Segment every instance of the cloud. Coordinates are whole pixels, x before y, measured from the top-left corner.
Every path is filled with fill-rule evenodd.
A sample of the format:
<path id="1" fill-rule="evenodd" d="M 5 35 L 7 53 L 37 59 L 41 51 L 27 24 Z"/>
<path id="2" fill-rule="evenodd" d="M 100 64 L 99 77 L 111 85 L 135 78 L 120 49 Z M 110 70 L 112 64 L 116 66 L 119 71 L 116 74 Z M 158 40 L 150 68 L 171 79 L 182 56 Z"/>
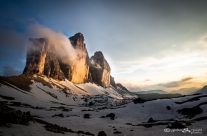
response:
<path id="1" fill-rule="evenodd" d="M 186 83 L 194 79 L 192 78 L 194 77 L 186 77 L 182 79 L 177 81 L 173 81 L 161 84 L 158 84 L 158 86 L 167 87 L 168 88 L 172 88 L 181 86 Z"/>
<path id="2" fill-rule="evenodd" d="M 77 59 L 78 50 L 74 49 L 67 36 L 66 37 L 63 33 L 57 32 L 49 28 L 42 25 L 35 23 L 37 24 L 33 24 L 29 25 L 28 30 L 28 39 L 31 38 L 46 38 L 48 42 L 48 50 L 55 53 L 64 63 L 69 64 L 73 62 Z M 34 43 L 30 42 L 29 42 L 27 47 L 29 51 L 30 49 L 35 46 L 30 45 Z"/>
<path id="3" fill-rule="evenodd" d="M 118 82 L 124 82 L 126 86 L 136 91 L 136 88 L 141 88 L 141 90 L 153 89 L 152 87 L 159 89 L 167 89 L 175 87 L 175 88 L 182 84 L 186 84 L 184 83 L 193 81 L 192 77 L 197 77 L 201 76 L 206 73 L 207 63 L 207 54 L 206 56 L 207 48 L 207 36 L 204 32 L 202 35 L 181 43 L 177 43 L 174 47 L 169 46 L 165 46 L 165 48 L 158 50 L 160 51 L 155 53 L 158 55 L 152 55 L 144 56 L 140 58 L 136 58 L 136 60 L 120 61 L 114 61 L 114 65 L 116 66 L 116 70 L 114 74 Z M 146 82 L 145 79 L 150 79 L 150 81 Z M 188 77 L 185 79 L 182 77 Z"/>
<path id="4" fill-rule="evenodd" d="M 181 79 L 181 82 L 185 82 L 193 79 L 193 77 L 188 77 Z"/>
<path id="5" fill-rule="evenodd" d="M 194 93 L 201 88 L 207 84 L 207 81 L 205 80 L 207 77 L 206 75 L 202 75 L 204 76 L 192 77 L 186 77 L 176 81 L 172 81 L 164 83 L 155 84 L 139 86 L 140 87 L 129 85 L 129 87 L 133 87 L 131 88 L 138 91 L 143 90 L 141 91 L 154 90 L 162 90 L 171 93 L 177 93 L 187 95 L 185 94 L 190 94 Z"/>
<path id="6" fill-rule="evenodd" d="M 207 48 L 207 34 L 205 34 L 199 38 L 197 42 L 198 47 Z"/>

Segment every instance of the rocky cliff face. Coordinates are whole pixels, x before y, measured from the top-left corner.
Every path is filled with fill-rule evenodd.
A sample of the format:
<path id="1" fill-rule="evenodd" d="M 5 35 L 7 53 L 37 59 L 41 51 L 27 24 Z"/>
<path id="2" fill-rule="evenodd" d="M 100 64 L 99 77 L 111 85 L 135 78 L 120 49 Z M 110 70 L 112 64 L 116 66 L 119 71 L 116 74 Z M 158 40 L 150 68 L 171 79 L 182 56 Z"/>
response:
<path id="1" fill-rule="evenodd" d="M 26 60 L 26 65 L 23 72 L 25 74 L 43 74 L 44 70 L 45 59 L 46 57 L 47 52 L 48 42 L 46 39 L 42 38 L 34 39 L 30 38 L 29 41 L 33 44 L 28 48 Z"/>
<path id="2" fill-rule="evenodd" d="M 79 33 L 78 33 L 68 39 L 71 43 L 76 53 L 76 59 L 71 62 L 67 64 L 60 58 L 58 56 L 55 51 L 54 47 L 49 45 L 50 44 L 46 38 L 31 38 L 30 41 L 32 43 L 27 53 L 27 57 L 26 64 L 25 68 L 23 72 L 25 74 L 43 74 L 49 77 L 60 80 L 68 79 L 70 81 L 74 83 L 84 83 L 89 82 L 87 81 L 93 82 L 103 87 L 108 87 L 111 85 L 116 88 L 116 84 L 113 77 L 110 75 L 111 69 L 103 54 L 99 51 L 94 54 L 89 60 L 89 58 L 85 43 L 84 42 L 84 38 L 83 34 Z"/>
<path id="3" fill-rule="evenodd" d="M 113 76 L 110 76 L 110 83 L 113 87 L 117 88 L 117 85 L 116 84 Z"/>
<path id="4" fill-rule="evenodd" d="M 69 64 L 65 64 L 60 58 L 58 58 L 55 52 L 55 49 L 48 45 L 49 44 L 47 39 L 43 38 L 38 38 L 32 39 L 31 37 L 30 42 L 32 43 L 28 50 L 27 55 L 26 65 L 24 70 L 23 73 L 26 74 L 43 74 L 47 76 L 52 78 L 61 80 L 65 79 L 65 78 L 74 83 L 83 83 L 87 82 L 88 78 L 89 68 L 89 60 L 88 53 L 85 46 L 84 42 L 84 38 L 82 34 L 78 33 L 73 36 L 69 38 L 76 52 L 76 57 L 77 59 L 73 61 Z"/>
<path id="5" fill-rule="evenodd" d="M 52 78 L 61 80 L 65 79 L 65 75 L 60 66 L 61 62 L 59 59 L 52 50 L 48 50 L 47 53 L 45 60 L 44 69 L 44 75 L 49 76 L 47 77 L 52 77 Z"/>
<path id="6" fill-rule="evenodd" d="M 77 56 L 76 62 L 72 62 L 71 67 L 70 65 L 71 71 L 71 81 L 74 83 L 84 83 L 88 81 L 89 65 L 89 59 L 87 50 L 85 46 L 84 39 L 84 38 L 83 34 L 79 33 L 78 33 L 71 37 L 70 38 L 71 43 L 76 50 Z"/>
<path id="7" fill-rule="evenodd" d="M 110 74 L 111 70 L 109 65 L 105 58 L 104 57 L 102 53 L 103 52 L 97 51 L 99 52 L 95 52 L 94 57 L 93 55 L 90 59 L 90 74 L 93 82 L 94 82 L 104 87 L 109 87 L 110 85 Z"/>

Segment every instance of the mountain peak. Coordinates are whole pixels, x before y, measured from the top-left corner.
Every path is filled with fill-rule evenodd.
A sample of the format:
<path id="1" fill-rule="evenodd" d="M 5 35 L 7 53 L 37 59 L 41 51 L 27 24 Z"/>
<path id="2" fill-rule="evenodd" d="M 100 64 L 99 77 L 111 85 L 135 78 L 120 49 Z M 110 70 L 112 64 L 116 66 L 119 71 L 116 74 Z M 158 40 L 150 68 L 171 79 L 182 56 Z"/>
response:
<path id="1" fill-rule="evenodd" d="M 72 44 L 72 48 L 74 48 L 74 51 L 78 51 L 75 54 L 77 55 L 76 60 L 72 60 L 72 62 L 68 64 L 67 64 L 59 57 L 55 53 L 55 48 L 51 50 L 52 49 L 48 49 L 49 44 L 53 44 L 54 43 L 49 43 L 47 38 L 28 38 L 31 43 L 30 49 L 27 53 L 26 64 L 23 74 L 30 74 L 30 75 L 34 74 L 45 75 L 49 77 L 51 77 L 55 79 L 62 80 L 66 79 L 72 82 L 77 84 L 81 83 L 85 83 L 89 81 L 93 82 L 101 86 L 106 88 L 111 86 L 111 85 L 115 87 L 116 89 L 116 84 L 114 80 L 110 74 L 111 70 L 110 66 L 101 51 L 96 51 L 93 56 L 89 59 L 88 53 L 84 42 L 84 38 L 83 34 L 79 32 L 72 36 L 68 39 L 71 43 Z"/>
<path id="2" fill-rule="evenodd" d="M 96 51 L 94 54 L 94 56 L 104 57 L 103 53 L 100 51 Z"/>
<path id="3" fill-rule="evenodd" d="M 111 69 L 108 63 L 104 57 L 101 51 L 96 51 L 98 52 L 95 52 L 93 56 L 90 59 L 90 70 L 92 81 L 104 87 L 109 87 L 110 85 L 110 75 Z"/>
<path id="4" fill-rule="evenodd" d="M 77 33 L 73 36 L 69 38 L 70 41 L 73 46 L 73 47 L 77 49 L 77 48 L 80 49 L 86 49 L 84 41 L 84 37 L 82 33 L 78 32 L 80 33 Z"/>

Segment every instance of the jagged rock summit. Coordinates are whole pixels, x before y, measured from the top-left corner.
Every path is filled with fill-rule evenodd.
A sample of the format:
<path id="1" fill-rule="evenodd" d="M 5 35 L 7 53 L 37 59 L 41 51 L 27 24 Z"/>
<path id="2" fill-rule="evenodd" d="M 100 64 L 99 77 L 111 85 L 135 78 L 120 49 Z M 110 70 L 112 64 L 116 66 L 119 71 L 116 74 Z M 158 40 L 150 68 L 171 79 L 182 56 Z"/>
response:
<path id="1" fill-rule="evenodd" d="M 50 46 L 47 38 L 31 38 L 29 39 L 32 44 L 31 45 L 28 50 L 27 54 L 26 65 L 23 74 L 36 74 L 45 75 L 49 77 L 51 77 L 55 79 L 61 80 L 65 79 L 65 78 L 74 83 L 84 83 L 88 81 L 89 63 L 88 65 L 89 60 L 88 53 L 85 47 L 83 34 L 79 33 L 78 33 L 73 36 L 69 38 L 70 41 L 74 49 L 77 50 L 76 53 L 77 57 L 76 60 L 69 64 L 64 62 L 57 54 L 55 48 L 52 47 L 54 46 Z"/>
<path id="2" fill-rule="evenodd" d="M 49 43 L 47 38 L 31 38 L 28 40 L 32 43 L 27 53 L 26 61 L 26 65 L 24 69 L 23 74 L 27 74 L 31 75 L 35 74 L 44 75 L 51 77 L 55 79 L 62 80 L 67 79 L 73 83 L 79 84 L 80 83 L 93 82 L 103 87 L 108 87 L 111 85 L 115 87 L 116 87 L 116 84 L 113 77 L 110 75 L 111 69 L 109 65 L 102 52 L 100 51 L 95 52 L 95 53 L 89 60 L 88 50 L 87 52 L 86 46 L 84 42 L 84 37 L 82 33 L 78 33 L 73 36 L 69 38 L 68 39 L 72 45 L 72 46 L 77 52 L 76 51 L 77 57 L 77 59 L 72 61 L 70 64 L 66 64 L 56 53 L 55 49 L 54 49 L 50 47 L 49 49 Z"/>
<path id="3" fill-rule="evenodd" d="M 98 52 L 95 52 L 93 56 L 90 59 L 90 72 L 93 83 L 94 82 L 104 87 L 109 87 L 110 85 L 110 75 L 111 69 L 108 63 L 104 57 L 103 53 L 100 51 L 96 51 Z"/>
<path id="4" fill-rule="evenodd" d="M 84 83 L 88 81 L 89 67 L 89 58 L 85 43 L 84 42 L 84 37 L 82 33 L 78 33 L 73 36 L 69 38 L 69 39 L 71 43 L 74 48 L 74 49 L 78 50 L 77 55 L 77 59 L 71 63 L 68 67 L 70 67 L 70 71 L 67 76 L 71 78 L 68 78 L 71 82 L 76 83 Z M 63 68 L 64 70 L 64 67 Z"/>

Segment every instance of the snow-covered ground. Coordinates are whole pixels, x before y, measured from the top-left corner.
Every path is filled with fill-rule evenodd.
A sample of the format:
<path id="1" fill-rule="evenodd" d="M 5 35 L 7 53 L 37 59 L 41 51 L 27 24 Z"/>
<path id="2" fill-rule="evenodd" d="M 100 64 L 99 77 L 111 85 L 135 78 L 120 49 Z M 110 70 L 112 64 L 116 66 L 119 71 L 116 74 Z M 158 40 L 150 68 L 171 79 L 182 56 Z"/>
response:
<path id="1" fill-rule="evenodd" d="M 103 131 L 107 136 L 111 136 L 115 135 L 120 136 L 148 136 L 155 135 L 153 136 L 174 135 L 207 135 L 207 94 L 195 95 L 169 99 L 160 99 L 136 104 L 129 100 L 135 96 L 128 94 L 123 97 L 123 94 L 118 93 L 114 88 L 103 88 L 94 84 L 90 83 L 75 85 L 68 81 L 58 81 L 42 77 L 46 81 L 54 87 L 51 88 L 35 81 L 34 80 L 30 91 L 26 91 L 0 83 L 0 97 L 1 107 L 7 106 L 16 110 L 20 110 L 23 112 L 29 111 L 35 120 L 29 121 L 29 125 L 14 124 L 10 123 L 9 126 L 0 126 L 0 135 L 5 136 L 59 136 L 66 135 L 73 136 L 98 135 L 99 132 Z M 180 131 L 178 132 L 168 132 L 170 131 Z M 57 129 L 58 131 L 53 131 Z"/>

